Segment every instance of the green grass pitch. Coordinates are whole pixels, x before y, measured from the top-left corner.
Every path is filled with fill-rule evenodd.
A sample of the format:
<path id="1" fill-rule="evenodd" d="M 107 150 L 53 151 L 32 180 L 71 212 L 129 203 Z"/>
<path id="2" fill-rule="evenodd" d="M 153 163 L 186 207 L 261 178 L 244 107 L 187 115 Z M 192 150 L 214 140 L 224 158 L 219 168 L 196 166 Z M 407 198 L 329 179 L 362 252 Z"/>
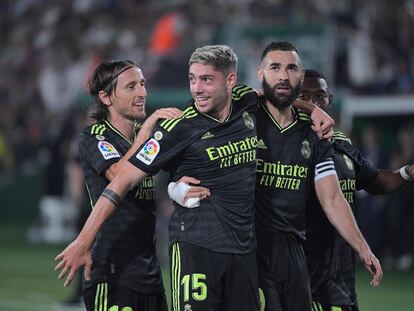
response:
<path id="1" fill-rule="evenodd" d="M 57 274 L 54 270 L 55 263 L 53 259 L 64 246 L 38 245 L 31 245 L 24 242 L 24 231 L 17 228 L 3 226 L 0 230 L 0 311 L 49 311 L 70 310 L 58 308 L 56 303 L 69 297 L 73 289 L 63 287 L 63 282 L 57 279 Z M 369 286 L 369 274 L 360 268 L 357 274 L 357 289 L 361 311 L 414 311 L 414 271 L 401 273 L 386 271 L 384 277 L 383 282 L 379 288 L 373 288 Z M 167 297 L 169 297 L 168 273 L 164 273 L 164 279 L 167 289 Z"/>

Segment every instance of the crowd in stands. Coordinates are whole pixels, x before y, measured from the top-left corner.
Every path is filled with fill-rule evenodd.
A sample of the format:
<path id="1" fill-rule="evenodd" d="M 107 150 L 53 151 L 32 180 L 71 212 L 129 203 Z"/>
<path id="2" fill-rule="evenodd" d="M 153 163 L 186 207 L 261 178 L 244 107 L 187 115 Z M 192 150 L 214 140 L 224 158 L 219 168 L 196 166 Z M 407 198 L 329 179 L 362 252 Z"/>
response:
<path id="1" fill-rule="evenodd" d="M 371 95 L 414 94 L 414 1 L 410 0 L 385 0 L 369 1 L 343 0 L 337 1 L 319 0 L 315 1 L 301 0 L 202 0 L 198 1 L 176 0 L 152 1 L 146 0 L 16 0 L 0 2 L 0 67 L 1 71 L 0 80 L 0 184 L 6 182 L 15 174 L 34 171 L 39 168 L 48 168 L 51 183 L 45 185 L 45 191 L 60 193 L 63 187 L 56 182 L 56 178 L 64 179 L 64 169 L 70 143 L 77 134 L 77 122 L 83 118 L 89 100 L 85 94 L 85 83 L 94 66 L 104 59 L 130 59 L 139 63 L 148 81 L 148 87 L 187 87 L 187 60 L 192 50 L 201 45 L 218 43 L 231 44 L 233 30 L 252 27 L 306 27 L 310 25 L 326 25 L 333 31 L 331 47 L 321 58 L 332 59 L 333 79 L 330 83 L 334 88 L 345 92 Z M 395 168 L 414 160 L 414 133 L 412 129 L 397 128 L 400 141 L 387 155 L 388 161 L 384 166 Z M 402 219 L 413 222 L 413 207 L 404 207 L 399 202 L 407 204 L 402 195 L 387 201 L 388 207 L 398 204 Z M 413 250 L 401 250 L 409 244 L 413 245 L 413 231 L 402 233 L 412 239 L 395 251 L 401 255 Z M 230 42 L 222 42 L 225 37 Z"/>

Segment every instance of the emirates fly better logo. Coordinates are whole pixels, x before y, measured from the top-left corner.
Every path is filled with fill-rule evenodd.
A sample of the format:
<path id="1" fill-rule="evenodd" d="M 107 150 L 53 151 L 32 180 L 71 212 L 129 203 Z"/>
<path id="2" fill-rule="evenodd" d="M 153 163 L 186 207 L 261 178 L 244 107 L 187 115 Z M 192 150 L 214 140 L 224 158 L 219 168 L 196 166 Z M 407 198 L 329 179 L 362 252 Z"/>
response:
<path id="1" fill-rule="evenodd" d="M 156 157 L 160 150 L 160 146 L 157 140 L 153 139 L 150 139 L 138 153 L 136 156 L 137 159 L 144 163 L 148 165 L 151 164 Z"/>

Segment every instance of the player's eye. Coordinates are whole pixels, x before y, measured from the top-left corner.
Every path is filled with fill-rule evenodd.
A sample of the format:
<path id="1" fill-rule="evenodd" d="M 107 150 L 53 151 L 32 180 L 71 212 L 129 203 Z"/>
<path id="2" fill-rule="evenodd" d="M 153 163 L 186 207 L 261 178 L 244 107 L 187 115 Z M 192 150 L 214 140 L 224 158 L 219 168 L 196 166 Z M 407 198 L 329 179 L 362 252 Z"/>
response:
<path id="1" fill-rule="evenodd" d="M 292 65 L 288 67 L 288 70 L 294 72 L 298 71 L 298 67 L 296 65 Z"/>
<path id="2" fill-rule="evenodd" d="M 308 94 L 301 94 L 297 97 L 300 99 L 305 101 L 309 101 L 311 98 L 312 97 Z"/>

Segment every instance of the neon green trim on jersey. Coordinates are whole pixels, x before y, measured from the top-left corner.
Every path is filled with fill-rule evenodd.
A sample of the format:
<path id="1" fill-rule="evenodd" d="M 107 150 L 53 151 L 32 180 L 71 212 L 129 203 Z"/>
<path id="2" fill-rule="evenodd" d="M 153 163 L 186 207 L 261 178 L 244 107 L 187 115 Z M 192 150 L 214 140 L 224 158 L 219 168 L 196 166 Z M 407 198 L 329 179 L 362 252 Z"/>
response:
<path id="1" fill-rule="evenodd" d="M 180 290 L 181 268 L 180 255 L 180 251 L 178 243 L 176 243 L 171 247 L 173 247 L 172 252 L 172 265 L 171 269 L 172 275 L 171 279 L 172 295 L 172 310 L 175 311 L 179 311 L 180 309 Z"/>
<path id="2" fill-rule="evenodd" d="M 97 285 L 97 286 L 95 298 L 95 302 L 94 311 L 106 311 L 107 309 L 107 304 L 108 288 L 108 284 L 106 283 L 101 283 Z"/>
<path id="3" fill-rule="evenodd" d="M 351 144 L 352 144 L 352 142 L 349 138 L 339 137 L 335 137 L 334 135 L 333 140 L 341 140 L 346 141 Z"/>
<path id="4" fill-rule="evenodd" d="M 194 108 L 195 107 L 189 107 L 183 111 L 183 116 L 179 118 L 169 120 L 167 119 L 162 122 L 161 122 L 160 126 L 166 130 L 168 132 L 169 132 L 181 121 L 185 118 L 186 119 L 192 118 L 197 116 L 198 114 Z"/>
<path id="5" fill-rule="evenodd" d="M 91 130 L 91 134 L 96 135 L 103 135 L 103 134 L 106 130 L 107 129 L 105 125 L 103 124 L 93 124 Z"/>
<path id="6" fill-rule="evenodd" d="M 299 118 L 301 120 L 308 121 L 312 121 L 308 114 L 307 114 L 303 112 L 298 112 Z"/>
<path id="7" fill-rule="evenodd" d="M 235 86 L 232 91 L 232 96 L 233 100 L 239 100 L 244 96 L 249 93 L 253 93 L 252 92 L 256 93 L 256 91 L 250 87 L 248 86 L 240 85 L 242 86 Z"/>
<path id="8" fill-rule="evenodd" d="M 267 113 L 269 117 L 275 125 L 280 132 L 281 133 L 288 131 L 291 128 L 298 123 L 298 116 L 296 110 L 292 108 L 292 111 L 294 115 L 295 119 L 293 122 L 286 127 L 284 128 L 282 128 L 274 118 L 264 103 L 261 103 L 261 105 L 266 113 Z"/>
<path id="9" fill-rule="evenodd" d="M 215 122 L 222 123 L 226 123 L 230 118 L 232 114 L 233 106 L 233 101 L 231 104 L 229 113 L 225 120 L 221 121 L 221 120 L 209 114 L 205 113 L 200 113 L 203 115 L 206 117 L 207 117 L 215 121 Z M 198 110 L 198 108 L 196 102 L 195 104 Z"/>
<path id="10" fill-rule="evenodd" d="M 132 145 L 132 142 L 126 137 L 117 129 L 110 123 L 106 120 L 104 120 L 105 124 L 111 129 L 125 140 L 131 145 Z"/>
<path id="11" fill-rule="evenodd" d="M 314 301 L 312 303 L 312 311 L 323 311 L 322 305 L 318 302 Z"/>
<path id="12" fill-rule="evenodd" d="M 340 131 L 334 131 L 333 140 L 341 140 L 346 141 L 352 145 L 352 142 L 350 138 L 349 138 L 344 134 Z"/>
<path id="13" fill-rule="evenodd" d="M 92 210 L 94 206 L 92 198 L 90 192 L 89 188 L 86 181 L 85 180 L 85 184 L 87 191 L 91 207 Z"/>

